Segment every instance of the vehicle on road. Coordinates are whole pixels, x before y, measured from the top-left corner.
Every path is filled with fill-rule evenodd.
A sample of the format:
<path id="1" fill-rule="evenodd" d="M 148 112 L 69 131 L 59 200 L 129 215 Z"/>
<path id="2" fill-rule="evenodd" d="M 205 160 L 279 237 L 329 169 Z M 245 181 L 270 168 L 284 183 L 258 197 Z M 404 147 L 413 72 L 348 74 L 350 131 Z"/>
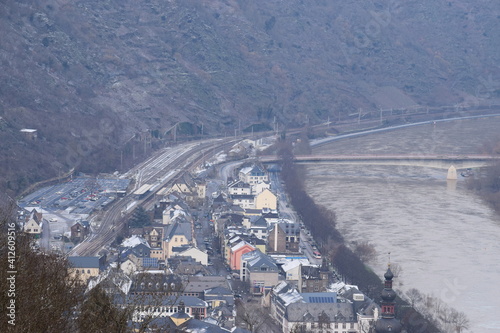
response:
<path id="1" fill-rule="evenodd" d="M 313 254 L 314 258 L 319 259 L 321 259 L 321 255 L 320 252 L 316 251 L 314 251 Z"/>

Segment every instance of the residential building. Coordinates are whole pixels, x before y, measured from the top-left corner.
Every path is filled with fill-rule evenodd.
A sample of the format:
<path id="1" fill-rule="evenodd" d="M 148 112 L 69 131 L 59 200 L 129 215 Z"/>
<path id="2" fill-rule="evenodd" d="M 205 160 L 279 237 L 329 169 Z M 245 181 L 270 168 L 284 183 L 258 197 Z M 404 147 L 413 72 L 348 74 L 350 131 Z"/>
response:
<path id="1" fill-rule="evenodd" d="M 206 289 L 204 292 L 204 299 L 208 304 L 210 308 L 216 308 L 223 304 L 231 306 L 235 305 L 234 304 L 234 297 L 233 293 L 231 289 L 225 287 L 217 286 L 217 287 Z"/>
<path id="2" fill-rule="evenodd" d="M 134 306 L 134 312 L 131 319 L 136 322 L 141 322 L 147 317 L 171 317 L 175 314 L 185 312 L 190 317 L 201 320 L 206 317 L 208 304 L 204 301 L 196 297 L 190 296 L 183 296 L 173 295 L 162 297 L 155 297 L 152 295 L 142 295 L 138 296 L 132 296 L 127 298 L 127 304 Z"/>
<path id="3" fill-rule="evenodd" d="M 267 238 L 268 232 L 268 224 L 265 218 L 262 215 L 258 216 L 252 216 L 245 218 L 244 217 L 243 223 L 242 223 L 244 227 L 246 227 L 249 232 L 249 233 L 254 235 L 258 238 L 264 240 L 268 239 Z"/>
<path id="4" fill-rule="evenodd" d="M 225 276 L 188 276 L 188 280 L 184 281 L 182 295 L 193 296 L 198 297 L 203 299 L 205 290 L 211 289 L 217 287 L 231 288 L 230 287 L 229 283 Z"/>
<path id="5" fill-rule="evenodd" d="M 70 267 L 69 270 L 70 274 L 78 276 L 83 282 L 87 282 L 89 278 L 94 277 L 99 275 L 104 268 L 105 262 L 105 257 L 91 256 L 69 256 L 68 259 Z"/>
<path id="6" fill-rule="evenodd" d="M 271 188 L 270 182 L 258 182 L 260 183 L 253 184 L 251 188 L 252 190 L 252 194 L 256 195 L 262 192 L 267 189 L 270 190 Z"/>
<path id="7" fill-rule="evenodd" d="M 239 272 L 241 265 L 241 256 L 244 254 L 255 250 L 255 247 L 245 241 L 240 241 L 230 249 L 229 265 L 231 270 L 238 270 Z"/>
<path id="8" fill-rule="evenodd" d="M 71 232 L 70 240 L 74 243 L 78 243 L 84 240 L 90 232 L 90 226 L 88 222 L 89 221 L 80 221 L 82 222 L 77 222 L 70 228 Z"/>
<path id="9" fill-rule="evenodd" d="M 29 215 L 27 217 L 26 221 L 24 225 L 23 231 L 28 234 L 33 235 L 37 239 L 40 235 L 42 231 L 42 222 L 43 220 L 42 213 L 40 213 L 35 209 L 33 209 Z"/>
<path id="10" fill-rule="evenodd" d="M 250 208 L 254 208 L 255 206 L 255 196 L 250 194 L 233 194 L 235 195 L 230 195 L 230 199 L 231 199 L 233 204 L 239 206 L 244 209 Z"/>
<path id="11" fill-rule="evenodd" d="M 167 226 L 164 232 L 163 247 L 162 245 L 164 258 L 161 258 L 164 260 L 172 255 L 172 247 L 179 247 L 183 245 L 187 245 L 192 244 L 193 239 L 192 234 L 192 223 L 176 223 Z"/>
<path id="12" fill-rule="evenodd" d="M 292 286 L 285 282 L 281 282 L 272 289 L 270 296 L 270 310 L 271 314 L 278 322 L 283 332 L 289 332 L 293 331 L 304 332 L 323 332 L 328 331 L 342 333 L 359 333 L 358 324 L 353 304 L 347 300 L 338 296 L 336 292 L 308 293 L 300 293 Z"/>
<path id="13" fill-rule="evenodd" d="M 300 224 L 286 221 L 282 222 L 273 224 L 270 231 L 268 235 L 268 252 L 287 253 L 299 253 L 300 229 Z"/>
<path id="14" fill-rule="evenodd" d="M 172 248 L 172 252 L 171 257 L 176 256 L 181 256 L 190 257 L 194 259 L 196 262 L 202 263 L 201 264 L 206 266 L 208 263 L 208 254 L 195 247 L 187 245 L 184 245 L 184 246 Z"/>
<path id="15" fill-rule="evenodd" d="M 240 180 L 238 180 L 233 182 L 228 185 L 228 194 L 231 195 L 251 195 L 252 193 L 252 187 L 251 185 Z"/>
<path id="16" fill-rule="evenodd" d="M 268 189 L 266 189 L 261 192 L 255 196 L 254 207 L 257 209 L 261 209 L 261 210 L 265 208 L 272 210 L 276 210 L 277 208 L 277 196 Z"/>
<path id="17" fill-rule="evenodd" d="M 255 250 L 244 254 L 241 257 L 240 279 L 243 281 L 249 281 L 251 293 L 255 295 L 263 295 L 266 290 L 271 290 L 271 288 L 278 284 L 279 270 L 277 266 L 271 258 L 264 254 L 259 250 Z"/>
<path id="18" fill-rule="evenodd" d="M 269 180 L 267 173 L 265 172 L 263 168 L 257 165 L 252 165 L 254 166 L 242 168 L 238 175 L 239 179 L 246 183 L 250 184 L 250 185 L 259 183 L 260 182 L 268 182 Z"/>
<path id="19" fill-rule="evenodd" d="M 309 265 L 300 265 L 300 277 L 298 285 L 298 291 L 302 293 L 323 292 L 327 291 L 329 283 L 329 273 L 327 265 L 324 259 L 322 266 L 318 267 Z"/>

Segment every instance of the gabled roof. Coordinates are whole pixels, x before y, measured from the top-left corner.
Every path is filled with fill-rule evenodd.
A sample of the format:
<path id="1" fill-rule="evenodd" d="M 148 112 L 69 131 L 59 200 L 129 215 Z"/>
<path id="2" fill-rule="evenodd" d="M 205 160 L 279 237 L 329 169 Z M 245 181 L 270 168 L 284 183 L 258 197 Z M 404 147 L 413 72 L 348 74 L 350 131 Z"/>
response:
<path id="1" fill-rule="evenodd" d="M 166 228 L 165 233 L 164 240 L 169 240 L 173 238 L 171 237 L 178 236 L 185 236 L 189 243 L 192 239 L 191 228 L 191 224 L 189 223 L 173 223 L 175 224 L 168 225 Z"/>
<path id="2" fill-rule="evenodd" d="M 245 167 L 243 168 L 242 168 L 239 172 L 243 174 L 248 174 L 252 171 L 252 167 Z"/>
<path id="3" fill-rule="evenodd" d="M 135 235 L 126 239 L 122 242 L 121 246 L 125 248 L 133 248 L 140 244 L 147 246 L 149 249 L 149 245 L 147 242 L 143 237 L 136 235 Z"/>
<path id="4" fill-rule="evenodd" d="M 209 305 L 204 301 L 197 297 L 192 296 L 188 296 L 168 295 L 160 298 L 153 295 L 143 294 L 135 296 L 130 296 L 128 299 L 129 304 L 145 304 L 143 305 L 151 304 L 158 305 L 177 306 L 183 303 L 187 307 L 200 307 L 205 308 Z"/>
<path id="5" fill-rule="evenodd" d="M 228 185 L 228 188 L 251 188 L 251 185 L 240 180 L 236 180 Z"/>
<path id="6" fill-rule="evenodd" d="M 128 294 L 132 284 L 132 279 L 121 271 L 109 268 L 101 274 L 95 277 L 90 279 L 87 287 L 87 291 L 89 291 L 99 284 L 104 290 L 110 291 L 114 289 L 115 291 L 119 291 L 125 295 Z"/>
<path id="7" fill-rule="evenodd" d="M 292 260 L 288 260 L 280 267 L 282 268 L 284 272 L 286 272 L 299 266 L 300 265 L 302 265 L 302 269 L 305 266 L 309 265 L 309 260 L 307 259 L 296 259 Z"/>
<path id="8" fill-rule="evenodd" d="M 229 330 L 225 329 L 213 324 L 192 318 L 181 324 L 179 327 L 182 331 L 190 332 L 217 333 L 226 333 L 230 332 Z"/>
<path id="9" fill-rule="evenodd" d="M 270 273 L 274 272 L 278 272 L 278 267 L 270 257 L 264 254 L 258 249 L 253 251 L 246 253 L 242 255 L 241 260 L 247 262 L 247 269 L 250 271 L 260 271 L 263 266 L 268 268 L 267 272 Z"/>
<path id="10" fill-rule="evenodd" d="M 282 281 L 277 285 L 273 288 L 273 292 L 281 301 L 281 302 L 284 306 L 288 306 L 290 304 L 298 302 L 303 302 L 303 299 L 300 293 L 291 285 L 284 281 Z"/>
<path id="11" fill-rule="evenodd" d="M 285 316 L 289 322 L 319 322 L 319 316 L 324 313 L 328 317 L 330 322 L 356 322 L 356 314 L 354 313 L 352 304 L 347 302 L 339 303 L 306 303 L 296 302 L 287 306 L 285 312 Z"/>
<path id="12" fill-rule="evenodd" d="M 213 203 L 227 203 L 227 202 L 224 198 L 222 194 L 220 194 L 220 195 L 216 197 L 213 201 Z"/>
<path id="13" fill-rule="evenodd" d="M 302 277 L 305 279 L 313 280 L 321 278 L 320 277 L 320 269 L 319 267 L 311 266 L 312 265 L 307 265 L 302 267 Z"/>
<path id="14" fill-rule="evenodd" d="M 71 256 L 67 258 L 69 262 L 72 268 L 99 268 L 101 267 L 100 262 L 100 257 L 86 256 Z"/>
<path id="15" fill-rule="evenodd" d="M 181 290 L 182 281 L 181 281 L 180 277 L 170 274 L 156 274 L 140 273 L 142 274 L 137 274 L 132 277 L 132 284 L 131 288 L 133 292 L 145 293 L 151 292 L 164 293 L 173 291 Z"/>
<path id="16" fill-rule="evenodd" d="M 278 212 L 274 210 L 274 211 L 263 212 L 262 214 L 263 218 L 268 219 L 278 219 L 279 217 L 279 216 Z"/>
<path id="17" fill-rule="evenodd" d="M 204 290 L 216 287 L 218 286 L 229 287 L 228 281 L 225 276 L 190 276 L 188 281 L 185 285 L 184 292 L 196 292 L 200 293 L 204 292 Z"/>
<path id="18" fill-rule="evenodd" d="M 303 298 L 304 302 L 309 303 L 327 303 L 331 304 L 333 303 L 337 303 L 337 293 L 333 292 L 317 292 L 313 293 L 302 293 L 301 295 Z"/>
<path id="19" fill-rule="evenodd" d="M 242 241 L 238 243 L 232 247 L 231 246 L 231 251 L 233 252 L 237 251 L 242 248 L 246 246 L 253 248 L 254 248 L 253 246 L 245 241 Z"/>
<path id="20" fill-rule="evenodd" d="M 205 296 L 210 295 L 215 295 L 232 296 L 233 294 L 231 290 L 227 288 L 220 286 L 216 286 L 218 287 L 210 288 L 204 291 Z"/>
<path id="21" fill-rule="evenodd" d="M 250 218 L 251 226 L 254 227 L 258 227 L 267 228 L 268 225 L 266 219 L 262 216 L 251 216 Z"/>

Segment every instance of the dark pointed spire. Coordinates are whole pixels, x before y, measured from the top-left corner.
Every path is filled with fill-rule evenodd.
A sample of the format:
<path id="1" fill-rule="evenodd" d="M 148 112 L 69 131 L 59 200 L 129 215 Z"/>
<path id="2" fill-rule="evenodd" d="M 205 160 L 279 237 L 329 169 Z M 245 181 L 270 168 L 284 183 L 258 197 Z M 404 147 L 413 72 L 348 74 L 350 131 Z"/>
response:
<path id="1" fill-rule="evenodd" d="M 392 279 L 395 277 L 390 269 L 390 262 L 389 262 L 387 271 L 384 275 L 385 280 L 384 284 L 384 288 L 381 293 L 382 302 L 381 303 L 381 318 L 378 319 L 375 325 L 375 333 L 400 333 L 402 329 L 402 325 L 395 317 L 395 303 L 396 295 L 392 287 Z"/>

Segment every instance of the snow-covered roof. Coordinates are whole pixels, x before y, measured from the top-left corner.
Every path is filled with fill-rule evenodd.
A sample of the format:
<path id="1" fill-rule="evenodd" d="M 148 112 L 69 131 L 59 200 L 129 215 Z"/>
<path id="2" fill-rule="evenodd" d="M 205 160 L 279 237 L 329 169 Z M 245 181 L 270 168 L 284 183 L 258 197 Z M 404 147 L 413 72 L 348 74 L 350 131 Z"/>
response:
<path id="1" fill-rule="evenodd" d="M 286 272 L 297 267 L 302 264 L 304 266 L 305 266 L 310 264 L 309 260 L 305 259 L 294 259 L 292 260 L 286 260 L 284 264 L 282 265 L 282 269 Z"/>
<path id="2" fill-rule="evenodd" d="M 337 281 L 339 282 L 333 283 L 327 289 L 332 292 L 338 292 L 336 293 L 341 294 L 345 291 L 352 289 L 352 288 L 359 289 L 358 286 L 354 285 L 350 285 L 345 283 L 341 281 Z"/>
<path id="3" fill-rule="evenodd" d="M 251 167 L 246 167 L 241 169 L 240 172 L 240 173 L 244 174 L 248 174 L 251 170 L 252 172 L 253 166 Z"/>
<path id="4" fill-rule="evenodd" d="M 149 245 L 145 239 L 137 235 L 135 235 L 126 239 L 122 242 L 121 246 L 127 248 L 132 248 L 138 245 L 142 244 L 148 247 L 149 249 Z"/>
<path id="5" fill-rule="evenodd" d="M 246 245 L 250 245 L 251 247 L 251 245 L 244 241 L 242 241 L 240 242 L 232 247 L 231 246 L 231 251 L 233 251 L 233 252 L 241 248 Z"/>
<path id="6" fill-rule="evenodd" d="M 295 289 L 291 289 L 286 292 L 279 295 L 283 302 L 285 307 L 289 305 L 290 304 L 298 302 L 303 302 L 303 298 L 299 292 Z"/>
<path id="7" fill-rule="evenodd" d="M 122 291 L 125 295 L 128 294 L 132 284 L 132 280 L 128 276 L 122 272 L 118 272 L 112 268 L 109 268 L 94 278 L 90 278 L 87 288 L 87 292 L 91 290 L 96 286 L 102 282 L 106 280 L 115 286 Z"/>

